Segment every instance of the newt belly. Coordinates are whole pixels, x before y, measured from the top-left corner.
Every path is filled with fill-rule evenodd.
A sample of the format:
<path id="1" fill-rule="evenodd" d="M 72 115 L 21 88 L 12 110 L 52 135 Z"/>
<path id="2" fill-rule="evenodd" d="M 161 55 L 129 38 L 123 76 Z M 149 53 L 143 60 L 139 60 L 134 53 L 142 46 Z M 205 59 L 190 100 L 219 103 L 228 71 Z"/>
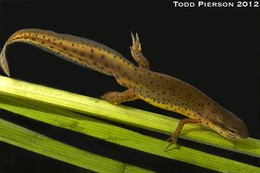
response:
<path id="1" fill-rule="evenodd" d="M 36 29 L 24 29 L 18 31 L 10 36 L 3 48 L 0 55 L 0 64 L 2 69 L 8 76 L 10 75 L 8 65 L 6 58 L 6 47 L 10 44 L 16 42 L 22 42 L 31 44 L 37 47 L 41 48 L 67 60 L 83 66 L 88 67 L 103 73 L 115 77 L 118 83 L 128 89 L 123 92 L 109 92 L 103 95 L 102 99 L 106 100 L 115 104 L 132 100 L 141 99 L 153 105 L 170 111 L 177 112 L 190 118 L 181 120 L 175 132 L 171 138 L 171 144 L 176 142 L 179 134 L 186 123 L 197 124 L 211 128 L 226 138 L 234 141 L 244 139 L 248 137 L 248 131 L 246 126 L 243 121 L 236 116 L 231 112 L 222 107 L 213 100 L 194 87 L 185 82 L 171 76 L 151 71 L 149 68 L 149 63 L 141 52 L 141 45 L 138 36 L 134 37 L 132 34 L 133 44 L 130 48 L 132 55 L 139 65 L 138 67 L 126 59 L 120 54 L 114 50 L 106 46 L 91 40 L 78 37 L 66 34 L 61 34 L 51 31 Z"/>

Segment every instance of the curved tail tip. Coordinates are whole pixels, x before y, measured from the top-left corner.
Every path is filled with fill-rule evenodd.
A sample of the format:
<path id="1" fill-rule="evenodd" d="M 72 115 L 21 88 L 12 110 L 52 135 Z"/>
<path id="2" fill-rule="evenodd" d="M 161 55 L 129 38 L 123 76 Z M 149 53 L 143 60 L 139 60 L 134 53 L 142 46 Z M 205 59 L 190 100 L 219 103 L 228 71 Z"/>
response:
<path id="1" fill-rule="evenodd" d="M 10 72 L 8 66 L 7 61 L 3 59 L 0 59 L 0 66 L 3 72 L 8 76 L 10 76 Z M 2 58 L 1 56 L 0 58 Z"/>
<path id="2" fill-rule="evenodd" d="M 4 72 L 9 78 L 10 74 L 9 70 L 4 68 L 1 66 L 0 66 L 3 72 Z"/>

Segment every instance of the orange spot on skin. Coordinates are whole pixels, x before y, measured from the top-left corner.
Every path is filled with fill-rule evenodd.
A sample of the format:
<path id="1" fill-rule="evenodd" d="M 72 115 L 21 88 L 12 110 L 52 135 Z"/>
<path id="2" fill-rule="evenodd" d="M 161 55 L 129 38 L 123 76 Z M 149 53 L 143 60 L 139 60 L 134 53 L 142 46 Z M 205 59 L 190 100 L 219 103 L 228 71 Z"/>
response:
<path id="1" fill-rule="evenodd" d="M 202 107 L 204 105 L 200 103 L 199 106 Z"/>
<path id="2" fill-rule="evenodd" d="M 170 88 L 173 92 L 175 89 L 172 85 Z"/>
<path id="3" fill-rule="evenodd" d="M 190 99 L 192 97 L 189 95 L 185 96 Z"/>
<path id="4" fill-rule="evenodd" d="M 212 110 L 212 113 L 216 113 L 217 111 L 216 110 Z"/>

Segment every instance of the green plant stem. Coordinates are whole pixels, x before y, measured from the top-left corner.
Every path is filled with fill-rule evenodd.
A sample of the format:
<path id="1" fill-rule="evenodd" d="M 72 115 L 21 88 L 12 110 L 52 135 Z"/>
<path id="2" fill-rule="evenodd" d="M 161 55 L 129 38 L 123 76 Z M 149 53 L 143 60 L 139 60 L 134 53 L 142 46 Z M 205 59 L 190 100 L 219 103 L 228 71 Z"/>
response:
<path id="1" fill-rule="evenodd" d="M 250 165 L 210 154 L 182 146 L 180 148 L 176 148 L 164 153 L 164 149 L 167 144 L 166 141 L 161 140 L 147 136 L 107 123 L 82 115 L 46 104 L 23 99 L 19 99 L 8 96 L 2 96 L 0 98 L 0 107 L 18 114 L 56 126 L 68 129 L 105 140 L 116 144 L 136 149 L 141 151 L 168 158 L 177 160 L 222 172 L 228 171 L 229 172 L 256 172 L 260 170 L 260 168 Z"/>
<path id="2" fill-rule="evenodd" d="M 147 170 L 131 165 L 100 156 L 86 151 L 81 150 L 58 141 L 54 140 L 42 135 L 1 119 L 0 120 L 0 140 L 19 147 L 53 158 L 87 169 L 98 172 L 111 173 L 128 173 L 135 172 L 139 173 L 152 172 L 152 171 Z"/>
<path id="3" fill-rule="evenodd" d="M 0 76 L 0 93 L 7 95 L 13 95 L 16 97 L 20 97 L 48 103 L 59 107 L 103 118 L 127 124 L 171 135 L 175 130 L 180 120 L 157 114 L 133 108 L 120 105 L 114 105 L 104 101 L 72 93 L 25 82 L 6 77 Z M 235 143 L 225 139 L 218 134 L 210 130 L 199 127 L 201 126 L 186 124 L 180 136 L 192 140 L 209 145 L 244 153 L 260 158 L 260 140 L 249 138 L 241 142 Z"/>
<path id="4" fill-rule="evenodd" d="M 179 121 L 175 119 L 160 115 L 132 108 L 110 104 L 106 102 L 84 96 L 79 95 L 24 82 L 15 80 L 0 76 L 0 107 L 7 110 L 60 127 L 65 128 L 93 136 L 114 143 L 132 148 L 149 153 L 181 161 L 222 172 L 256 172 L 260 169 L 254 166 L 206 153 L 182 146 L 178 149 L 173 149 L 167 152 L 163 152 L 168 143 L 164 141 L 147 136 L 100 121 L 71 112 L 70 110 L 108 119 L 144 128 L 161 132 L 168 132 L 176 128 Z M 208 142 L 214 140 L 219 141 L 218 145 L 222 141 L 227 141 L 214 132 L 195 126 L 185 126 L 183 135 L 189 138 L 202 139 Z M 249 154 L 259 157 L 259 153 L 260 144 L 259 140 L 250 138 L 241 144 L 232 145 L 227 147 L 232 148 L 237 147 L 236 151 L 243 151 Z"/>

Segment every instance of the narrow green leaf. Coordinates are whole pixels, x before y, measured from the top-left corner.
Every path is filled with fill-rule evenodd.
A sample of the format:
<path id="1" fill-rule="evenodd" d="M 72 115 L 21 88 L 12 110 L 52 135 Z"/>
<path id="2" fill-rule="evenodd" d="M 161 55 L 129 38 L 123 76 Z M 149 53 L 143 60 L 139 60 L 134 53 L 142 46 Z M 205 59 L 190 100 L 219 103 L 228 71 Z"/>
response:
<path id="1" fill-rule="evenodd" d="M 260 168 L 250 165 L 210 154 L 192 149 L 182 146 L 177 149 L 173 149 L 167 152 L 163 152 L 167 142 L 154 138 L 137 133 L 129 130 L 96 120 L 87 116 L 82 115 L 66 110 L 62 109 L 43 103 L 33 102 L 30 100 L 13 98 L 13 97 L 1 95 L 0 98 L 0 107 L 18 114 L 37 120 L 60 127 L 61 127 L 92 136 L 117 144 L 160 156 L 185 162 L 207 168 L 215 170 L 222 172 L 255 172 L 260 171 Z"/>
<path id="2" fill-rule="evenodd" d="M 175 130 L 180 120 L 157 114 L 133 108 L 120 105 L 114 105 L 104 101 L 72 93 L 25 82 L 6 77 L 0 76 L 0 93 L 7 95 L 12 95 L 16 97 L 20 97 L 55 105 L 67 109 L 103 118 L 147 129 L 168 134 L 172 134 Z M 180 136 L 203 143 L 208 145 L 215 146 L 239 152 L 245 153 L 249 155 L 255 156 L 260 158 L 260 140 L 249 138 L 243 141 L 235 143 L 225 139 L 218 134 L 210 130 L 194 125 L 186 124 Z"/>
<path id="3" fill-rule="evenodd" d="M 153 171 L 146 170 L 141 168 L 117 161 L 107 158 L 85 151 L 76 148 L 60 142 L 47 137 L 29 130 L 22 127 L 6 121 L 0 118 L 0 140 L 19 147 L 53 158 L 75 165 L 90 170 L 98 172 L 111 173 L 118 173 L 135 172 L 140 173 L 151 172 Z"/>
<path id="4" fill-rule="evenodd" d="M 163 152 L 168 143 L 164 141 L 147 136 L 88 117 L 73 112 L 79 112 L 128 124 L 156 131 L 169 133 L 175 129 L 179 121 L 165 116 L 123 106 L 115 105 L 95 99 L 83 96 L 45 87 L 0 76 L 0 107 L 7 110 L 44 122 L 57 126 L 65 128 L 92 136 L 117 144 L 164 157 L 178 160 L 203 167 L 223 172 L 259 172 L 260 168 L 236 161 L 224 158 L 182 146 L 171 150 L 167 152 Z M 209 143 L 215 141 L 221 147 L 225 147 L 259 157 L 260 144 L 259 140 L 250 138 L 241 143 L 233 144 L 218 135 L 214 132 L 192 125 L 186 125 L 182 136 L 205 141 Z"/>

